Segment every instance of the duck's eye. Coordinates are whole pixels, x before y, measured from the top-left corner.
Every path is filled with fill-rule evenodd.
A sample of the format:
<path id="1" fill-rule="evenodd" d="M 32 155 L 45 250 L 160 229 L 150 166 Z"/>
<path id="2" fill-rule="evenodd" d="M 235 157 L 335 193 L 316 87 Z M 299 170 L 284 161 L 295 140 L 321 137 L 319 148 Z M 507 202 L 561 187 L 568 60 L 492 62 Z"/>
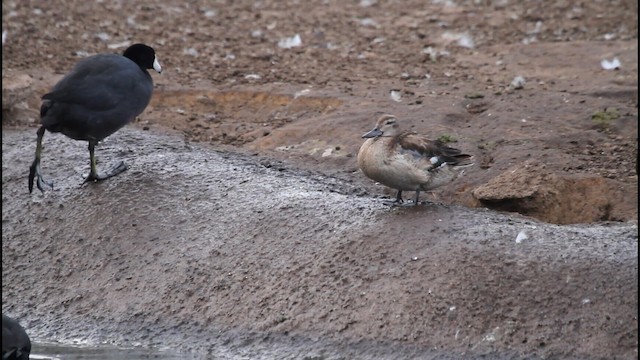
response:
<path id="1" fill-rule="evenodd" d="M 385 124 L 388 125 L 392 125 L 396 123 L 395 119 L 390 119 L 386 121 Z"/>

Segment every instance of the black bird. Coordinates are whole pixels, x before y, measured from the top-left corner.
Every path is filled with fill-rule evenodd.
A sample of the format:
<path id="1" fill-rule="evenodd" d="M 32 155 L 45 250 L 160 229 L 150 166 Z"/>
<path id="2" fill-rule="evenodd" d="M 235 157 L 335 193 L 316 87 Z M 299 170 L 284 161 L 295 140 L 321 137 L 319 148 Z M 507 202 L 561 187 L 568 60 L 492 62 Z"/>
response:
<path id="1" fill-rule="evenodd" d="M 162 68 L 156 58 L 154 49 L 144 44 L 135 44 L 126 49 L 122 55 L 114 54 L 100 54 L 89 57 L 77 63 L 73 70 L 57 83 L 50 92 L 44 95 L 40 111 L 41 125 L 37 132 L 37 144 L 35 158 L 30 168 L 29 181 L 29 193 L 33 190 L 34 178 L 38 189 L 44 192 L 43 184 L 53 188 L 53 184 L 43 179 L 40 170 L 40 165 L 43 137 L 46 130 L 53 133 L 59 132 L 73 139 L 87 141 L 90 158 L 90 173 L 84 182 L 103 180 L 121 173 L 127 168 L 123 161 L 106 172 L 99 174 L 96 169 L 94 150 L 97 143 L 114 133 L 141 114 L 150 102 L 153 90 L 153 81 L 146 69 L 154 69 L 160 73 Z"/>
<path id="2" fill-rule="evenodd" d="M 28 360 L 31 350 L 31 342 L 23 327 L 15 320 L 3 314 L 2 317 L 2 360 Z"/>

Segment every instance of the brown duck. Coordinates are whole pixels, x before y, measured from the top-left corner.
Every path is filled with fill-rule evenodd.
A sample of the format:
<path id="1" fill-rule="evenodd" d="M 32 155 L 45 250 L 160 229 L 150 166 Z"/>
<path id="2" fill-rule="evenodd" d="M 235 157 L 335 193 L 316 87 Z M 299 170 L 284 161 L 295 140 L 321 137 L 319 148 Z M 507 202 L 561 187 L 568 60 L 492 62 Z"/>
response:
<path id="1" fill-rule="evenodd" d="M 439 140 L 432 140 L 413 131 L 402 131 L 396 117 L 392 115 L 382 115 L 378 120 L 373 130 L 361 136 L 367 139 L 360 148 L 357 159 L 359 167 L 366 176 L 386 186 L 398 190 L 394 204 L 403 202 L 402 191 L 415 191 L 414 204 L 418 204 L 420 191 L 429 191 L 453 181 L 462 173 L 464 168 L 473 164 L 471 155 L 463 154 L 460 150 L 447 146 Z"/>

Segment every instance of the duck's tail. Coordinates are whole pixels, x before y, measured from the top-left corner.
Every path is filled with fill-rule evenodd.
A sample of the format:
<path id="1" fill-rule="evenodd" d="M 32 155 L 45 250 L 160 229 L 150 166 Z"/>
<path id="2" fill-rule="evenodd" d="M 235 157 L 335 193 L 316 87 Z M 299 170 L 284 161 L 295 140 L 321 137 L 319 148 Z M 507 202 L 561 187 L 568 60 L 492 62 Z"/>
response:
<path id="1" fill-rule="evenodd" d="M 474 158 L 472 155 L 466 154 L 459 154 L 452 157 L 454 160 L 450 165 L 461 168 L 470 166 L 474 164 Z"/>
<path id="2" fill-rule="evenodd" d="M 432 169 L 437 169 L 441 167 L 447 166 L 452 168 L 465 167 L 473 165 L 473 156 L 466 154 L 458 153 L 460 154 L 446 154 L 438 156 L 435 156 L 431 158 Z"/>

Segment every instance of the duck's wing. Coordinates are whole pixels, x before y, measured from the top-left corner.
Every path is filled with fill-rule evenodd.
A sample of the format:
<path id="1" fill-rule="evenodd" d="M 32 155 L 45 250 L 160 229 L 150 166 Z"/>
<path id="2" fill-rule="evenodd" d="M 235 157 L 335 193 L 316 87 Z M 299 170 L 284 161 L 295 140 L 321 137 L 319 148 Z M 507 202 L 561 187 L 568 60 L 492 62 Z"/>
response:
<path id="1" fill-rule="evenodd" d="M 416 161 L 424 162 L 430 165 L 431 170 L 437 168 L 443 165 L 462 166 L 471 164 L 472 156 L 461 152 L 461 150 L 448 146 L 441 141 L 430 139 L 423 135 L 418 134 L 414 132 L 407 131 L 400 134 L 397 138 L 397 145 L 399 152 L 405 156 L 411 156 Z"/>

